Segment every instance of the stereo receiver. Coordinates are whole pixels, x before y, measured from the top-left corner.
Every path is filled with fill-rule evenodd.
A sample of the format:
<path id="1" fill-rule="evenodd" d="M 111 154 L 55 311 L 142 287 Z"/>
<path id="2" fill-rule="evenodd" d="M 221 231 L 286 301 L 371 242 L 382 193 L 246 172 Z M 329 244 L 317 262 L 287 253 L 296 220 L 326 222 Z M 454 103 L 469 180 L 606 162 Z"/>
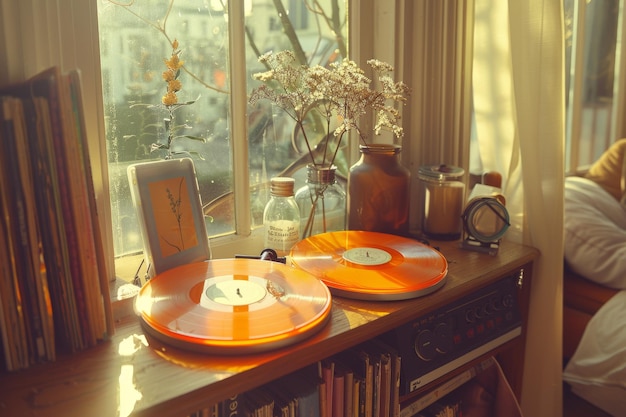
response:
<path id="1" fill-rule="evenodd" d="M 433 311 L 384 335 L 384 340 L 396 348 L 401 357 L 400 395 L 404 396 L 422 387 L 453 370 L 473 360 L 495 348 L 521 335 L 522 329 L 521 313 L 518 304 L 518 294 L 523 276 L 523 270 L 518 271 L 451 303 Z"/>

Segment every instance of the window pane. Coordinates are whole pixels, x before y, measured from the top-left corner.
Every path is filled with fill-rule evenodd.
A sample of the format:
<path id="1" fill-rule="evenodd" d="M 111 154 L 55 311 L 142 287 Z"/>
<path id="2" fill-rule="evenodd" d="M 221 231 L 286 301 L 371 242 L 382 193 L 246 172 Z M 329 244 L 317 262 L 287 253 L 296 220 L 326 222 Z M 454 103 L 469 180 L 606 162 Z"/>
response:
<path id="1" fill-rule="evenodd" d="M 165 158 L 168 150 L 153 148 L 167 144 L 168 125 L 176 135 L 170 150 L 177 156 L 186 154 L 194 160 L 205 213 L 213 219 L 209 229 L 211 235 L 234 233 L 233 175 L 243 175 L 232 170 L 233 149 L 229 126 L 232 120 L 245 120 L 245 115 L 230 115 L 229 90 L 230 71 L 244 71 L 250 92 L 255 85 L 251 74 L 265 70 L 258 62 L 258 54 L 272 50 L 293 49 L 295 45 L 301 45 L 308 64 L 325 64 L 346 55 L 347 24 L 345 0 L 281 0 L 245 0 L 246 66 L 229 69 L 229 30 L 245 30 L 236 26 L 236 19 L 228 19 L 227 0 L 138 0 L 131 2 L 101 0 L 98 4 L 102 72 L 115 256 L 140 252 L 142 244 L 129 192 L 126 170 L 130 164 L 145 160 Z M 292 121 L 268 104 L 249 110 L 248 142 L 250 194 L 253 227 L 261 225 L 262 210 L 268 197 L 265 185 L 273 175 L 288 173 L 301 182 L 303 170 L 284 170 L 300 157 L 303 167 L 308 160 L 307 151 L 297 137 L 293 147 L 291 139 Z M 160 102 L 167 89 L 162 74 L 166 67 L 164 62 L 172 52 L 171 41 L 178 40 L 184 66 L 179 76 L 183 88 L 177 93 L 179 102 L 196 101 L 175 110 L 172 124 L 165 121 L 170 115 Z"/>
<path id="2" fill-rule="evenodd" d="M 567 91 L 566 162 L 566 172 L 575 172 L 588 166 L 596 160 L 613 141 L 614 119 L 614 84 L 615 80 L 617 35 L 620 10 L 619 0 L 586 1 L 564 0 L 564 6 L 566 30 L 566 87 Z"/>
<path id="3" fill-rule="evenodd" d="M 249 67 L 248 92 L 259 85 L 259 81 L 253 80 L 252 74 L 268 70 L 258 60 L 258 56 L 265 53 L 292 50 L 301 64 L 323 66 L 348 56 L 346 50 L 347 28 L 345 3 L 340 0 L 314 1 L 291 0 L 281 2 L 288 8 L 285 14 L 279 7 L 278 2 L 263 0 L 253 0 L 251 12 L 246 17 L 247 44 L 246 49 L 246 59 Z M 252 197 L 251 206 L 253 227 L 262 225 L 263 209 L 269 198 L 269 181 L 272 176 L 285 175 L 297 178 L 296 189 L 304 183 L 305 166 L 310 160 L 308 149 L 300 134 L 292 138 L 295 123 L 279 109 L 267 102 L 262 102 L 249 109 L 249 162 Z M 307 127 L 307 134 L 312 146 L 321 139 L 321 135 L 315 136 L 314 124 L 310 123 Z M 343 153 L 336 159 L 342 173 L 348 172 Z M 281 19 L 282 15 L 288 19 Z"/>
<path id="4" fill-rule="evenodd" d="M 142 246 L 129 193 L 126 171 L 128 165 L 143 160 L 164 158 L 167 152 L 163 150 L 150 151 L 154 144 L 167 144 L 167 132 L 165 120 L 169 115 L 164 107 L 159 105 L 167 87 L 161 75 L 166 69 L 164 61 L 172 52 L 171 41 L 179 39 L 184 69 L 179 77 L 183 87 L 178 93 L 179 102 L 198 100 L 193 105 L 183 106 L 175 111 L 172 125 L 176 135 L 186 135 L 204 138 L 204 142 L 179 137 L 172 142 L 172 152 L 190 152 L 196 166 L 203 201 L 209 201 L 220 194 L 231 190 L 232 177 L 227 122 L 228 96 L 226 89 L 228 30 L 224 10 L 213 2 L 151 0 L 131 2 L 129 7 L 121 7 L 119 2 L 104 1 L 99 3 L 99 16 L 103 81 L 112 211 L 116 255 L 138 252 Z M 218 225 L 220 233 L 232 230 L 232 224 Z M 170 3 L 176 7 L 170 10 Z"/>

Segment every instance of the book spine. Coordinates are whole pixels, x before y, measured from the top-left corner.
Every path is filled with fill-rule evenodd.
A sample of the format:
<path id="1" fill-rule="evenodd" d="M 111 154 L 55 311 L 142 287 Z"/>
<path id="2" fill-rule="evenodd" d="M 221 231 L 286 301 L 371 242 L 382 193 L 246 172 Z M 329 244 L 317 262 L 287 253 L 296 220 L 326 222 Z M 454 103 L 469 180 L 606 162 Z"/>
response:
<path id="1" fill-rule="evenodd" d="M 32 182 L 25 146 L 26 139 L 24 125 L 22 103 L 18 99 L 5 97 L 2 101 L 4 120 L 13 120 L 13 135 L 7 137 L 3 145 L 5 156 L 4 163 L 8 169 L 4 173 L 14 180 L 13 194 L 9 200 L 12 204 L 9 212 L 5 214 L 13 217 L 15 227 L 12 231 L 17 268 L 17 278 L 22 302 L 26 309 L 25 322 L 28 334 L 30 361 L 37 362 L 46 359 L 44 326 L 39 305 L 37 282 L 40 269 L 37 264 L 40 258 L 39 253 L 39 235 L 37 223 L 31 207 L 28 202 L 34 200 L 32 193 Z"/>
<path id="2" fill-rule="evenodd" d="M 41 127 L 40 134 L 33 146 L 32 158 L 38 169 L 36 177 L 37 181 L 37 188 L 40 194 L 38 202 L 40 222 L 47 225 L 42 228 L 44 243 L 44 252 L 48 273 L 55 328 L 57 345 L 63 350 L 71 351 L 76 344 L 72 341 L 76 339 L 75 330 L 78 326 L 76 303 L 71 283 L 70 263 L 67 245 L 61 198 L 59 187 L 54 148 L 52 141 L 52 131 L 48 101 L 42 97 L 33 97 L 37 118 L 37 122 Z"/>
<path id="3" fill-rule="evenodd" d="M 241 399 L 239 394 L 235 395 L 230 397 L 222 402 L 219 407 L 220 411 L 220 417 L 240 417 L 241 402 L 240 404 Z"/>
<path id="4" fill-rule="evenodd" d="M 45 255 L 45 242 L 48 238 L 50 230 L 55 228 L 56 224 L 50 224 L 43 213 L 48 211 L 47 199 L 44 198 L 47 191 L 44 174 L 42 168 L 43 164 L 38 157 L 38 141 L 42 133 L 41 121 L 37 113 L 37 108 L 32 98 L 21 98 L 27 130 L 27 139 L 22 149 L 25 154 L 24 159 L 24 165 L 27 165 L 32 180 L 30 198 L 31 214 L 33 223 L 37 224 L 37 236 L 32 236 L 36 243 L 30 246 L 31 255 L 34 259 L 38 257 L 40 261 L 35 261 L 33 268 L 36 275 L 36 285 L 39 307 L 44 335 L 46 359 L 51 361 L 56 359 L 55 339 L 55 330 L 49 283 L 50 271 L 54 271 L 54 258 Z"/>
<path id="5" fill-rule="evenodd" d="M 13 230 L 15 226 L 15 219 L 9 214 L 13 212 L 12 190 L 15 185 L 9 169 L 9 163 L 3 159 L 9 156 L 6 149 L 0 155 L 0 195 L 2 217 L 0 218 L 2 235 L 0 237 L 5 243 L 6 258 L 2 269 L 3 275 L 0 276 L 2 286 L 0 295 L 5 299 L 4 305 L 5 311 L 5 328 L 10 339 L 8 344 L 5 348 L 5 358 L 9 370 L 18 370 L 30 366 L 28 344 L 26 336 L 25 309 L 23 305 L 17 280 L 19 270 L 16 239 L 17 235 Z M 13 138 L 13 121 L 9 119 L 4 119 L 2 108 L 0 105 L 0 145 Z"/>
<path id="6" fill-rule="evenodd" d="M 75 329 L 74 345 L 71 350 L 81 350 L 89 345 L 89 324 L 87 307 L 81 275 L 80 255 L 80 248 L 77 235 L 79 233 L 74 224 L 74 209 L 71 198 L 70 179 L 67 168 L 68 162 L 63 151 L 65 146 L 64 129 L 58 84 L 60 76 L 43 79 L 48 90 L 43 94 L 48 98 L 52 130 L 53 148 L 56 161 L 59 189 L 61 198 L 63 218 L 69 254 L 70 275 L 74 297 L 76 303 L 79 327 Z"/>
<path id="7" fill-rule="evenodd" d="M 86 133 L 86 123 L 83 108 L 82 84 L 80 74 L 77 70 L 69 72 L 71 90 L 73 95 L 76 108 L 77 120 L 80 133 L 79 135 L 84 166 L 89 204 L 91 211 L 91 226 L 93 233 L 93 239 L 95 246 L 95 253 L 99 276 L 100 292 L 103 298 L 105 326 L 108 335 L 113 334 L 114 330 L 114 323 L 109 290 L 110 278 L 111 275 L 107 263 L 105 253 L 104 242 L 99 215 L 93 177 L 93 170 L 91 162 L 88 140 Z"/>
<path id="8" fill-rule="evenodd" d="M 404 404 L 401 408 L 400 417 L 410 417 L 414 416 L 419 412 L 423 410 L 444 396 L 452 392 L 473 378 L 479 373 L 493 365 L 495 363 L 495 359 L 490 357 L 452 378 L 447 381 L 446 382 L 414 400 Z"/>

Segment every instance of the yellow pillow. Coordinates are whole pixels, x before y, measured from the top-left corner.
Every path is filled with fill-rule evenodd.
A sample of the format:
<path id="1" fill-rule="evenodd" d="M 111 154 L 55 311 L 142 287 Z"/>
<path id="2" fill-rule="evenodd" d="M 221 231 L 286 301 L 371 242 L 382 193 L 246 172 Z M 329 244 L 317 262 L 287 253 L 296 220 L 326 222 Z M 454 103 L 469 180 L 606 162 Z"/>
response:
<path id="1" fill-rule="evenodd" d="M 626 158 L 624 158 L 626 150 L 626 139 L 621 139 L 617 141 L 608 149 L 604 153 L 591 167 L 585 175 L 585 177 L 597 183 L 620 202 L 626 198 L 625 192 L 626 190 Z"/>

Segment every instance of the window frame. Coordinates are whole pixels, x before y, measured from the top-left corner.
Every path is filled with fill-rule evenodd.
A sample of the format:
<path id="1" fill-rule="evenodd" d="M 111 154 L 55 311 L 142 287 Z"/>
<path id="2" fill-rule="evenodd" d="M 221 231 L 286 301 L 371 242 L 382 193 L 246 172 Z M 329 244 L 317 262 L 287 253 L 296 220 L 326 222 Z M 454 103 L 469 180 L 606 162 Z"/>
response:
<path id="1" fill-rule="evenodd" d="M 248 159 L 248 149 L 245 141 L 231 141 L 233 156 L 233 192 L 235 203 L 235 229 L 232 233 L 209 238 L 213 258 L 229 258 L 238 254 L 255 255 L 262 249 L 263 239 L 261 228 L 252 229 L 251 209 Z M 230 106 L 230 127 L 231 137 L 247 137 L 247 75 L 245 69 L 245 9 L 243 1 L 228 1 L 229 27 L 229 66 L 231 70 L 229 90 L 231 95 Z M 363 54 L 373 57 L 375 49 L 394 52 L 388 45 L 393 43 L 397 33 L 393 31 L 381 31 L 381 37 L 375 37 L 376 43 L 366 43 L 354 42 L 359 39 L 358 30 L 362 25 L 361 21 L 372 21 L 375 13 L 382 13 L 388 18 L 383 27 L 393 26 L 391 22 L 397 17 L 395 4 L 388 5 L 384 0 L 348 0 L 349 40 L 358 44 L 350 58 L 359 62 L 357 56 Z M 115 261 L 117 275 L 129 280 L 131 271 L 134 276 L 142 258 L 141 254 L 118 257 Z M 355 149 L 347 157 L 352 164 L 359 156 L 355 146 L 350 146 Z M 102 164 L 108 164 L 104 153 Z M 389 57 L 380 58 L 394 63 Z M 386 47 L 380 47 L 383 41 Z M 233 71 L 240 68 L 245 70 Z"/>
<path id="2" fill-rule="evenodd" d="M 413 93 L 402 110 L 404 131 L 402 163 L 411 170 L 412 179 L 411 194 L 411 227 L 416 228 L 419 212 L 416 181 L 418 167 L 436 160 L 461 166 L 468 166 L 470 131 L 469 116 L 471 96 L 469 87 L 471 78 L 471 37 L 473 14 L 473 0 L 458 5 L 429 0 L 417 3 L 410 1 L 389 2 L 385 0 L 348 0 L 350 58 L 363 68 L 367 67 L 366 61 L 373 57 L 390 63 L 395 67 L 394 77 L 413 87 Z M 263 248 L 262 229 L 251 230 L 248 172 L 248 150 L 243 141 L 233 141 L 234 171 L 245 174 L 235 177 L 233 186 L 236 211 L 236 233 L 211 238 L 212 258 L 229 258 L 238 254 L 255 255 Z M 247 134 L 245 74 L 231 77 L 231 133 L 243 137 Z M 230 61 L 233 68 L 244 61 L 244 47 L 243 30 L 234 30 L 230 35 Z M 141 255 L 116 259 L 116 272 L 127 280 L 140 263 Z M 230 18 L 242 28 L 244 20 L 243 5 L 230 1 L 229 6 Z M 350 164 L 359 159 L 358 146 L 351 142 L 347 156 Z M 374 124 L 372 118 L 362 121 L 362 128 L 366 129 Z M 436 108 L 427 104 L 433 100 L 438 103 Z M 443 90 L 448 91 L 444 98 L 440 95 Z M 434 116 L 440 123 L 431 123 Z M 452 125 L 445 120 L 455 120 Z M 430 138 L 441 138 L 436 142 Z"/>
<path id="3" fill-rule="evenodd" d="M 470 100 L 466 80 L 471 76 L 471 49 L 465 44 L 470 43 L 473 0 L 461 3 L 424 0 L 417 2 L 409 0 L 348 0 L 350 57 L 362 67 L 366 68 L 366 60 L 375 57 L 395 66 L 395 79 L 403 81 L 414 90 L 402 111 L 404 132 L 402 162 L 411 170 L 412 182 L 416 182 L 418 166 L 438 161 L 467 166 L 465 154 L 469 148 L 469 125 L 463 119 Z M 142 257 L 114 259 L 113 236 L 103 109 L 99 43 L 97 1 L 71 0 L 23 0 L 19 2 L 0 2 L 2 27 L 0 35 L 0 78 L 4 83 L 19 82 L 55 64 L 63 69 L 78 68 L 82 74 L 86 124 L 99 221 L 106 251 L 107 274 L 112 282 L 118 277 L 133 278 Z M 239 220 L 238 233 L 210 239 L 213 257 L 231 257 L 238 253 L 253 253 L 262 248 L 262 239 Z M 247 212 L 247 180 L 235 183 L 237 211 Z M 353 144 L 350 148 L 349 160 L 353 162 L 358 158 L 358 148 Z M 412 185 L 411 205 L 417 204 L 417 187 Z M 246 161 L 246 148 L 237 151 L 241 161 Z M 411 226 L 416 226 L 416 214 L 412 208 Z M 233 119 L 233 124 L 246 125 L 239 119 Z M 364 121 L 363 129 L 371 125 L 371 121 Z M 233 16 L 243 13 L 231 11 Z M 241 2 L 230 2 L 232 7 Z M 241 107 L 244 100 L 237 100 Z"/>

